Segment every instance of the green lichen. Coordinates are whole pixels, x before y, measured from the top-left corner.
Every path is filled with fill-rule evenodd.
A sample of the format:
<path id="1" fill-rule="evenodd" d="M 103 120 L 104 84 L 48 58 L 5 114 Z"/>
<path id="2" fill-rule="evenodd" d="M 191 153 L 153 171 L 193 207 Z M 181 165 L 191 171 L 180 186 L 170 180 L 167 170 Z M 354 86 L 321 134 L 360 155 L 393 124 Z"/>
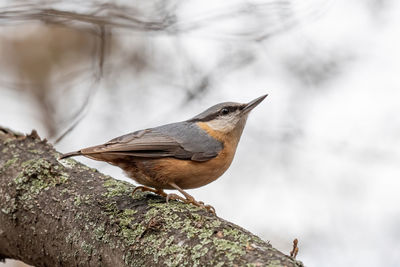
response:
<path id="1" fill-rule="evenodd" d="M 3 143 L 9 147 L 14 148 L 15 148 L 15 144 L 9 144 L 14 141 L 15 141 L 15 138 L 8 138 L 4 140 Z"/>
<path id="2" fill-rule="evenodd" d="M 128 194 L 132 193 L 132 188 L 128 183 L 121 181 L 115 180 L 117 179 L 110 178 L 103 183 L 103 185 L 107 190 L 107 192 L 103 194 L 103 196 L 110 197 L 118 196 L 123 195 L 130 195 Z"/>
<path id="3" fill-rule="evenodd" d="M 13 157 L 13 158 L 8 160 L 1 168 L 0 171 L 3 171 L 7 169 L 11 166 L 15 164 L 18 160 L 18 158 L 17 157 Z"/>
<path id="4" fill-rule="evenodd" d="M 105 244 L 109 242 L 108 238 L 108 234 L 105 233 L 105 228 L 104 224 L 103 224 L 99 226 L 94 229 L 94 232 L 93 230 L 96 240 L 103 240 Z"/>
<path id="5" fill-rule="evenodd" d="M 115 202 L 109 202 L 104 207 L 105 211 L 105 215 L 109 218 L 111 223 L 119 225 L 119 236 L 123 237 L 126 245 L 133 245 L 142 234 L 145 230 L 145 226 L 140 223 L 134 223 L 135 218 L 134 216 L 137 212 L 136 210 L 132 209 L 119 210 L 117 207 Z M 111 193 L 112 196 L 114 192 L 112 190 L 115 189 L 114 183 L 109 181 L 107 187 L 113 189 L 107 193 Z"/>
<path id="6" fill-rule="evenodd" d="M 136 243 L 137 239 L 141 236 L 146 229 L 143 225 L 138 223 L 129 227 L 127 226 L 122 226 L 121 229 L 121 234 L 124 239 L 125 243 L 130 246 Z"/>
<path id="7" fill-rule="evenodd" d="M 168 204 L 157 199 L 148 202 L 148 209 L 145 214 L 144 219 L 140 218 L 140 223 L 136 222 L 137 218 L 131 217 L 126 217 L 120 221 L 121 232 L 124 238 L 124 243 L 133 246 L 139 243 L 142 251 L 139 258 L 133 251 L 127 252 L 123 258 L 126 263 L 131 266 L 141 266 L 148 263 L 149 257 L 156 264 L 168 266 L 198 266 L 207 258 L 209 253 L 216 255 L 212 259 L 208 259 L 209 264 L 213 266 L 230 266 L 247 253 L 246 245 L 250 243 L 255 245 L 260 239 L 250 237 L 244 232 L 229 225 L 225 225 L 217 218 L 199 211 L 198 207 L 192 207 L 177 201 L 170 201 Z M 157 227 L 156 230 L 149 230 L 149 223 L 156 218 L 160 221 L 162 225 Z M 115 218 L 119 218 L 125 213 L 120 211 Z M 192 209 L 191 213 L 186 213 L 187 208 Z"/>
<path id="8" fill-rule="evenodd" d="M 160 256 L 164 258 L 164 264 L 167 266 L 182 266 L 183 264 L 183 260 L 184 260 L 187 253 L 187 247 L 182 244 L 178 243 L 178 244 L 174 243 L 174 236 L 170 236 L 165 242 L 164 248 L 160 249 L 158 256 Z"/>
<path id="9" fill-rule="evenodd" d="M 181 245 L 174 243 L 174 237 L 170 236 L 167 240 L 166 234 L 162 233 L 161 236 L 157 235 L 146 235 L 140 240 L 147 245 L 144 248 L 144 255 L 148 255 L 152 257 L 154 262 L 160 262 L 160 260 L 164 260 L 164 265 L 171 266 L 176 266 L 183 265 L 181 261 L 184 257 L 186 253 L 187 249 L 185 245 Z"/>
<path id="10" fill-rule="evenodd" d="M 36 154 L 40 155 L 44 153 L 44 151 L 42 150 L 32 149 L 31 149 L 27 150 L 27 151 L 32 154 Z"/>
<path id="11" fill-rule="evenodd" d="M 179 201 L 171 201 L 167 204 L 166 202 L 161 202 L 158 200 L 152 200 L 155 202 L 149 201 L 149 206 L 152 207 L 165 210 L 166 212 L 170 214 L 174 214 L 177 212 L 182 212 L 182 210 L 185 210 L 191 212 L 198 212 L 202 210 L 201 208 L 190 204 L 186 204 Z"/>
<path id="12" fill-rule="evenodd" d="M 40 180 L 34 180 L 31 182 L 30 193 L 36 194 L 35 195 L 40 193 L 43 190 L 47 190 L 51 187 L 50 186 L 47 182 L 48 181 Z"/>
<path id="13" fill-rule="evenodd" d="M 80 206 L 81 202 L 81 197 L 80 196 L 76 196 L 74 199 L 74 205 L 76 206 Z"/>
<path id="14" fill-rule="evenodd" d="M 8 208 L 2 208 L 1 210 L 4 214 L 8 214 L 11 213 L 10 209 Z"/>
<path id="15" fill-rule="evenodd" d="M 157 201 L 148 204 L 150 208 L 145 215 L 143 222 L 140 227 L 141 234 L 137 233 L 133 236 L 124 236 L 130 238 L 139 238 L 144 256 L 148 256 L 152 257 L 154 262 L 168 266 L 199 266 L 201 259 L 210 253 L 210 249 L 216 249 L 212 243 L 215 238 L 218 248 L 217 252 L 220 256 L 217 262 L 212 263 L 214 265 L 221 261 L 221 257 L 226 257 L 227 262 L 232 263 L 236 257 L 245 254 L 245 247 L 235 246 L 233 241 L 226 240 L 219 242 L 217 237 L 212 237 L 215 233 L 215 229 L 221 226 L 221 221 L 212 216 L 203 215 L 197 214 L 201 209 L 176 201 L 171 201 L 168 203 Z M 129 253 L 124 256 L 124 260 L 131 265 L 144 265 L 144 257 L 136 258 Z M 148 223 L 155 218 L 160 218 L 163 224 L 160 230 L 152 232 L 147 230 Z M 182 217 L 182 211 L 186 211 L 188 208 L 194 211 L 188 217 Z M 193 247 L 192 242 L 199 243 Z M 169 232 L 174 232 L 173 237 Z"/>
<path id="16" fill-rule="evenodd" d="M 71 158 L 67 158 L 65 159 L 59 160 L 62 165 L 66 167 L 71 169 L 72 168 L 77 167 L 75 166 L 79 163 L 77 161 Z M 56 158 L 58 158 L 62 155 L 60 153 L 56 152 L 54 154 L 53 152 L 53 156 Z M 80 165 L 83 166 L 85 165 Z"/>
<path id="17" fill-rule="evenodd" d="M 266 267 L 282 267 L 282 265 L 280 261 L 278 260 L 273 260 L 271 261 L 270 261 Z"/>
<path id="18" fill-rule="evenodd" d="M 34 147 L 36 144 L 36 142 L 31 142 L 29 143 L 28 143 L 27 147 L 30 148 Z"/>
<path id="19" fill-rule="evenodd" d="M 227 228 L 223 229 L 223 235 L 230 238 L 244 246 L 250 241 L 251 237 L 248 235 L 237 229 L 233 228 L 231 228 L 225 229 Z"/>
<path id="20" fill-rule="evenodd" d="M 92 255 L 93 250 L 93 246 L 92 245 L 87 243 L 84 241 L 82 241 L 81 246 L 82 250 L 88 255 L 90 255 L 88 256 Z"/>
<path id="21" fill-rule="evenodd" d="M 98 170 L 94 168 L 88 167 L 90 166 L 82 165 L 80 167 L 81 169 L 95 173 L 99 171 Z M 75 159 L 74 161 L 76 162 Z"/>
<path id="22" fill-rule="evenodd" d="M 66 243 L 71 244 L 77 244 L 81 239 L 81 230 L 75 229 L 73 232 L 69 232 L 65 239 Z"/>
<path id="23" fill-rule="evenodd" d="M 58 181 L 59 179 L 58 183 L 55 184 L 62 184 L 67 182 L 69 178 L 69 177 L 68 173 L 64 172 L 59 172 Z"/>
<path id="24" fill-rule="evenodd" d="M 44 190 L 48 190 L 50 187 L 65 183 L 69 178 L 68 174 L 55 169 L 53 165 L 45 159 L 33 159 L 26 161 L 21 164 L 22 171 L 14 180 L 18 190 L 22 190 L 26 192 L 20 197 L 23 199 L 30 199 L 32 195 L 36 195 Z"/>
<path id="25" fill-rule="evenodd" d="M 204 256 L 208 253 L 209 249 L 203 245 L 201 244 L 197 244 L 192 248 L 191 255 L 191 259 L 193 263 L 193 266 L 199 266 L 200 264 L 200 258 Z"/>
<path id="26" fill-rule="evenodd" d="M 9 194 L 6 193 L 5 196 L 5 201 L 6 205 L 4 205 L 4 207 L 0 210 L 5 214 L 11 214 L 16 211 L 17 207 L 16 206 L 15 199 L 11 198 Z"/>
<path id="27" fill-rule="evenodd" d="M 131 209 L 126 209 L 118 216 L 119 218 L 119 224 L 121 227 L 125 227 L 129 225 L 132 221 L 134 219 L 133 215 L 137 212 L 135 210 Z"/>
<path id="28" fill-rule="evenodd" d="M 213 238 L 213 242 L 214 246 L 218 252 L 223 252 L 226 257 L 231 261 L 233 261 L 236 257 L 244 255 L 246 253 L 245 248 L 244 246 L 233 241 L 227 240 L 228 239 Z"/>

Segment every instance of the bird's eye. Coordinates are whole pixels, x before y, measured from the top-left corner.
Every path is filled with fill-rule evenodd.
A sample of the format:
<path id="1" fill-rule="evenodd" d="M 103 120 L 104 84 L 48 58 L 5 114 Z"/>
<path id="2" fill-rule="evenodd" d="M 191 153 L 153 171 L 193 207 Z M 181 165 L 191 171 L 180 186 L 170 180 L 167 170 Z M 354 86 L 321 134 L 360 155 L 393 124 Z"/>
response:
<path id="1" fill-rule="evenodd" d="M 226 108 L 222 108 L 224 109 L 221 109 L 221 114 L 224 115 L 228 114 L 229 112 L 230 111 Z"/>

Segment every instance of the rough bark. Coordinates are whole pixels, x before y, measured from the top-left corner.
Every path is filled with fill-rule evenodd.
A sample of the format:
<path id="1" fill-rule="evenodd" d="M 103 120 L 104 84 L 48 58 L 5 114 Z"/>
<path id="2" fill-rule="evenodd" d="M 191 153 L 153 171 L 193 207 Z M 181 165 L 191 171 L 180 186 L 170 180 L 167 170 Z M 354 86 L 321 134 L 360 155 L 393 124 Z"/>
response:
<path id="1" fill-rule="evenodd" d="M 131 193 L 134 187 L 128 183 L 116 180 L 84 165 L 72 159 L 57 161 L 59 153 L 49 144 L 35 133 L 25 136 L 0 128 L 0 259 L 9 258 L 18 259 L 35 266 L 224 266 L 302 266 L 301 263 L 275 249 L 268 243 L 237 226 L 196 207 L 175 201 L 166 204 L 164 199 L 150 193 L 139 193 L 132 197 Z"/>

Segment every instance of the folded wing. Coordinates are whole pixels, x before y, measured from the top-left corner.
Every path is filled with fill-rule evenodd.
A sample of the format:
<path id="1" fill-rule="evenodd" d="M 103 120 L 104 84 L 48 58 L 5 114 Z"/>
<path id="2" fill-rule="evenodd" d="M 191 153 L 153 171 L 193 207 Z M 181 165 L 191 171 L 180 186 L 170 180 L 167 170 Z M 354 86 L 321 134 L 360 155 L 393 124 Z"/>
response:
<path id="1" fill-rule="evenodd" d="M 173 157 L 181 159 L 190 159 L 196 161 L 205 161 L 215 157 L 222 148 L 222 144 L 211 138 L 204 132 L 200 132 L 201 129 L 196 129 L 192 126 L 181 123 L 179 124 L 172 124 L 150 129 L 142 130 L 115 138 L 102 145 L 82 149 L 80 152 L 84 155 L 95 157 L 96 154 L 100 155 L 127 156 L 143 158 L 152 158 Z M 182 131 L 188 133 L 182 135 Z"/>

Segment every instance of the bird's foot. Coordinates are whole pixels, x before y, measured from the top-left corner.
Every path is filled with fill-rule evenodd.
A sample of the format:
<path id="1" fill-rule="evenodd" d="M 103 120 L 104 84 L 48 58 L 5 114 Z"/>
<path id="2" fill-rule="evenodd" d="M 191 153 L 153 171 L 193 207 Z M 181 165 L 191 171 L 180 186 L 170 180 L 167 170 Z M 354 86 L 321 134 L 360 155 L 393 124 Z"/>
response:
<path id="1" fill-rule="evenodd" d="M 206 204 L 203 203 L 205 202 L 200 201 L 196 201 L 193 197 L 192 199 L 188 199 L 186 202 L 205 209 L 214 214 L 215 216 L 216 214 L 216 212 L 214 207 L 210 205 Z"/>
<path id="2" fill-rule="evenodd" d="M 198 201 L 195 200 L 194 197 L 189 194 L 179 187 L 179 186 L 172 182 L 170 182 L 169 185 L 179 191 L 179 192 L 185 196 L 185 198 L 182 197 L 175 194 L 168 194 L 167 201 L 167 203 L 169 199 L 178 199 L 184 202 L 185 203 L 190 204 L 203 208 L 212 213 L 215 215 L 216 215 L 215 208 L 210 205 L 205 205 L 204 202 Z"/>
<path id="3" fill-rule="evenodd" d="M 186 202 L 186 199 L 176 194 L 172 193 L 171 193 L 167 195 L 166 199 L 167 205 L 169 202 L 169 200 L 180 200 L 184 202 Z"/>
<path id="4" fill-rule="evenodd" d="M 172 194 L 168 194 L 168 195 L 166 199 L 167 204 L 169 200 L 180 200 L 185 203 L 187 204 L 191 204 L 207 210 L 215 215 L 216 214 L 215 209 L 215 208 L 210 205 L 205 205 L 204 202 L 200 201 L 196 201 L 193 197 L 189 195 L 184 198 L 176 194 L 170 193 Z"/>
<path id="5" fill-rule="evenodd" d="M 167 197 L 168 195 L 161 189 L 156 189 L 145 186 L 138 186 L 133 190 L 132 195 L 134 195 L 136 191 L 140 191 L 144 192 L 149 191 L 147 192 L 152 192 L 163 197 Z"/>

